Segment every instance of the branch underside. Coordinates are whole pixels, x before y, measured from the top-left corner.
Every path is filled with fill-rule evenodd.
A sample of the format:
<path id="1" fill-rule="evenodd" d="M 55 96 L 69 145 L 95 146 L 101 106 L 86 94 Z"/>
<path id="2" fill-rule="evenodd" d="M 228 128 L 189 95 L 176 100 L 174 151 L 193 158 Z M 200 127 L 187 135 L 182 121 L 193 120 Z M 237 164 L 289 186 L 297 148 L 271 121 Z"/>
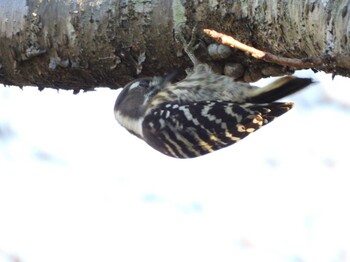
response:
<path id="1" fill-rule="evenodd" d="M 252 82 L 264 77 L 288 74 L 295 69 L 311 68 L 329 73 L 350 76 L 350 36 L 349 27 L 350 14 L 348 0 L 330 1 L 299 1 L 242 0 L 230 1 L 225 0 L 213 1 L 122 1 L 118 0 L 84 1 L 73 0 L 69 1 L 3 0 L 0 16 L 0 83 L 8 85 L 48 87 L 60 89 L 81 90 L 88 90 L 95 87 L 109 87 L 114 89 L 122 87 L 129 82 L 139 77 L 163 76 L 177 69 L 185 76 L 184 70 L 192 65 L 175 39 L 173 33 L 176 25 L 181 22 L 190 28 L 198 22 L 202 28 L 210 28 L 232 35 L 241 41 L 227 40 L 228 35 L 222 38 L 222 43 L 231 42 L 234 47 L 249 53 L 251 57 L 244 56 L 242 52 L 236 52 L 224 60 L 216 60 L 204 51 L 213 41 L 207 37 L 208 42 L 202 41 L 197 53 L 204 53 L 202 62 L 207 63 L 215 62 L 222 72 L 244 71 L 243 75 L 233 78 L 242 81 Z"/>

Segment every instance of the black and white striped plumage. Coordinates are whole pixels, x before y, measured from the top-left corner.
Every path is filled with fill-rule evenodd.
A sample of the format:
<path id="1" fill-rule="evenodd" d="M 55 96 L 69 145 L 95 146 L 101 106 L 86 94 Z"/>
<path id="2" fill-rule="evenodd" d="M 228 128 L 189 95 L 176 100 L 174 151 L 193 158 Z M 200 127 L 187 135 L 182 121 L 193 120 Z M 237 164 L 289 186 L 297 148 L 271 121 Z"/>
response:
<path id="1" fill-rule="evenodd" d="M 180 82 L 172 83 L 167 78 L 163 79 L 158 77 L 141 79 L 132 82 L 125 86 L 117 99 L 114 110 L 117 121 L 129 131 L 146 142 L 155 149 L 169 156 L 180 158 L 191 158 L 203 155 L 228 146 L 235 143 L 292 108 L 293 104 L 288 102 L 274 102 L 278 99 L 295 92 L 309 85 L 312 81 L 308 78 L 285 77 L 264 88 L 258 88 L 242 82 L 236 82 L 230 77 L 213 73 L 207 64 L 199 64 L 194 67 L 193 72 Z"/>

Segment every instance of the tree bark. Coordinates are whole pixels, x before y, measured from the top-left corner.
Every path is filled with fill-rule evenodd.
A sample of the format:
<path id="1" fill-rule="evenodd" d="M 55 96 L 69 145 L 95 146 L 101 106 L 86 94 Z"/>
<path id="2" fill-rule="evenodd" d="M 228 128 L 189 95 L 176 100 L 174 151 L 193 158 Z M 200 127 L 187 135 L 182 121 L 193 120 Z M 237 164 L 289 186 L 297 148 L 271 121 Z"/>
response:
<path id="1" fill-rule="evenodd" d="M 76 91 L 102 86 L 117 88 L 138 77 L 163 75 L 177 69 L 184 69 L 191 66 L 189 59 L 183 54 L 181 46 L 175 40 L 173 32 L 177 23 L 185 23 L 191 28 L 196 24 L 201 28 L 210 28 L 233 36 L 242 42 L 273 54 L 291 58 L 326 57 L 325 63 L 314 69 L 350 77 L 350 0 L 284 0 L 205 0 L 201 1 L 167 0 L 155 0 L 143 1 L 131 0 L 59 1 L 37 0 L 0 0 L 0 83 L 19 86 L 29 85 L 33 86 L 72 89 Z M 282 73 L 294 69 L 275 66 L 245 55 L 240 51 L 234 51 L 232 55 L 216 63 L 221 68 L 225 63 L 240 62 L 246 72 L 256 72 L 255 78 L 273 73 L 270 69 L 276 67 L 278 72 Z M 206 51 L 207 45 L 215 41 L 199 32 L 200 46 L 196 53 L 204 63 L 213 60 Z"/>

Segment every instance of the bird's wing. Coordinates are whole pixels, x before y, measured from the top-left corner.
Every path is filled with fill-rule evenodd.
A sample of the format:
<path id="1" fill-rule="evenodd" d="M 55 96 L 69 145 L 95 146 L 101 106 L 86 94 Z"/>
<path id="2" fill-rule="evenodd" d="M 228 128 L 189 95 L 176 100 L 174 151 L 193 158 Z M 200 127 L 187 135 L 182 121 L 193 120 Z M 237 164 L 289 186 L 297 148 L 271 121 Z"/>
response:
<path id="1" fill-rule="evenodd" d="M 143 139 L 150 145 L 157 150 L 169 156 L 180 158 L 191 158 L 203 155 L 231 145 L 242 139 L 262 126 L 270 122 L 275 118 L 285 113 L 292 107 L 292 103 L 280 103 L 278 102 L 266 104 L 241 104 L 225 101 L 203 101 L 180 105 L 176 103 L 165 103 L 154 109 L 145 117 L 142 125 L 143 133 Z"/>

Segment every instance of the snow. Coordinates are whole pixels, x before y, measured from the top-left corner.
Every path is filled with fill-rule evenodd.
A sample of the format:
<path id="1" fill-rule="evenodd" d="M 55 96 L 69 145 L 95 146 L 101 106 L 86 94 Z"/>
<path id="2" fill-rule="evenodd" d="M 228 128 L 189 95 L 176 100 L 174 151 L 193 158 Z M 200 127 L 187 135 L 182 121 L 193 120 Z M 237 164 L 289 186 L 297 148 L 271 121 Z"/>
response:
<path id="1" fill-rule="evenodd" d="M 188 160 L 177 160 L 161 155 L 118 125 L 114 118 L 113 107 L 118 92 L 107 89 L 74 95 L 70 92 L 49 90 L 39 91 L 33 87 L 25 87 L 23 91 L 15 87 L 0 87 L 0 262 L 19 261 L 27 262 L 112 261 L 291 261 L 350 261 L 350 192 L 349 188 L 350 164 L 348 160 L 350 125 L 350 98 L 349 80 L 338 76 L 332 81 L 330 76 L 320 73 L 312 76 L 320 83 L 285 99 L 295 102 L 295 108 L 275 121 L 235 145 L 200 158 Z M 297 73 L 304 76 L 311 75 L 310 71 Z"/>

